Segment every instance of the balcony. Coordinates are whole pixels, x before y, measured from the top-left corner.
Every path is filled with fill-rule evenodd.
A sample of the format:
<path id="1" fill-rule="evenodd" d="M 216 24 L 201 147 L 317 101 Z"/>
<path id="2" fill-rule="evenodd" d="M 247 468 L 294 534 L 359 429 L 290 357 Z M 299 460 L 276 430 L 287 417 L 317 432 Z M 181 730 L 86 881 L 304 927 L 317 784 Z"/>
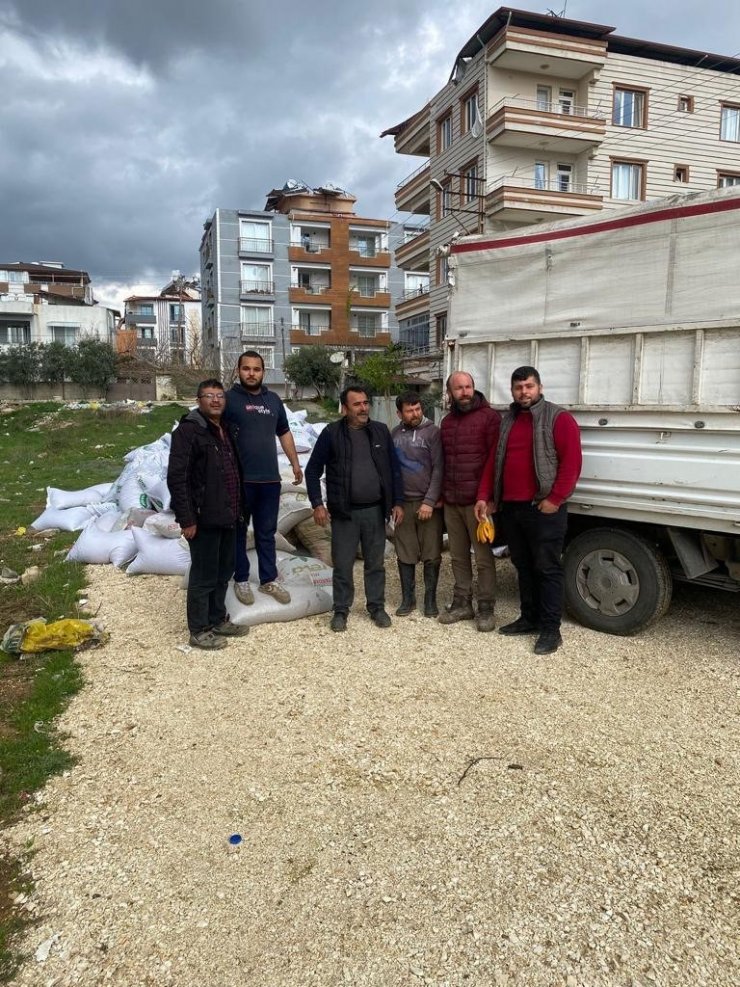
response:
<path id="1" fill-rule="evenodd" d="M 396 185 L 395 200 L 396 208 L 400 211 L 423 215 L 430 215 L 430 180 L 431 176 L 430 163 L 427 161 Z"/>
<path id="2" fill-rule="evenodd" d="M 492 68 L 558 78 L 578 80 L 592 73 L 598 73 L 606 61 L 606 42 L 602 39 L 564 35 L 554 35 L 529 29 L 510 26 L 502 29 L 487 45 L 486 58 Z"/>
<path id="3" fill-rule="evenodd" d="M 240 283 L 240 295 L 265 294 L 273 295 L 274 291 L 274 286 L 272 281 L 266 280 L 242 280 Z"/>
<path id="4" fill-rule="evenodd" d="M 125 322 L 127 326 L 146 325 L 156 325 L 156 316 L 152 313 L 141 313 L 134 310 L 126 313 L 125 318 Z"/>
<path id="5" fill-rule="evenodd" d="M 310 282 L 306 284 L 303 284 L 295 282 L 290 285 L 291 291 L 313 295 L 322 295 L 331 290 L 331 284 Z"/>
<path id="6" fill-rule="evenodd" d="M 275 338 L 275 322 L 240 322 L 240 336 L 243 341 L 254 338 Z"/>
<path id="7" fill-rule="evenodd" d="M 259 238 L 239 237 L 239 249 L 240 253 L 251 254 L 271 254 L 273 251 L 273 239 Z"/>
<path id="8" fill-rule="evenodd" d="M 350 287 L 352 300 L 352 304 L 363 306 L 379 307 L 386 308 L 390 307 L 391 302 L 390 295 L 387 289 L 383 289 L 376 287 L 362 286 L 364 287 Z"/>
<path id="9" fill-rule="evenodd" d="M 606 134 L 606 118 L 602 112 L 582 106 L 523 99 L 518 97 L 505 97 L 493 107 L 486 121 L 486 139 L 495 143 L 496 147 L 512 147 L 525 148 L 542 153 L 548 151 L 574 155 L 599 145 Z"/>
<path id="10" fill-rule="evenodd" d="M 429 312 L 429 286 L 405 290 L 396 300 L 395 305 L 395 310 L 398 318 L 401 319 L 409 318 L 415 315 L 423 314 Z"/>
<path id="11" fill-rule="evenodd" d="M 394 140 L 395 152 L 399 154 L 422 155 L 428 156 L 431 152 L 430 137 L 430 124 L 431 114 L 430 105 L 428 104 L 402 124 L 396 130 Z"/>
<path id="12" fill-rule="evenodd" d="M 319 337 L 321 334 L 330 332 L 331 328 L 330 324 L 303 324 L 292 325 L 290 328 L 292 333 L 298 333 L 303 335 L 303 336 L 315 338 Z"/>
<path id="13" fill-rule="evenodd" d="M 494 179 L 487 187 L 485 204 L 486 216 L 493 220 L 520 224 L 552 221 L 563 218 L 589 215 L 603 207 L 603 194 L 595 185 L 581 185 L 559 179 L 547 181 L 511 175 Z"/>

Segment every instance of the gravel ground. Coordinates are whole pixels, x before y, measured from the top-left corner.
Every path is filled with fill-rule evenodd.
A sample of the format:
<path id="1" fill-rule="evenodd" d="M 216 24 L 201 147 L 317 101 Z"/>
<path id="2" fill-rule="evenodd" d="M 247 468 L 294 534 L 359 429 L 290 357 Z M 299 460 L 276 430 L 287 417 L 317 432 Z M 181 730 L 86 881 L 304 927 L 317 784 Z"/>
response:
<path id="1" fill-rule="evenodd" d="M 681 588 L 666 619 L 637 638 L 612 638 L 567 623 L 564 648 L 545 659 L 533 656 L 530 640 L 478 634 L 469 622 L 446 628 L 419 615 L 395 619 L 391 631 L 376 630 L 357 604 L 346 634 L 330 634 L 327 616 L 256 628 L 220 653 L 184 652 L 184 596 L 175 578 L 125 576 L 111 567 L 92 567 L 90 600 L 113 634 L 108 647 L 82 655 L 87 684 L 62 720 L 79 766 L 51 783 L 11 836 L 17 847 L 32 839 L 35 889 L 26 904 L 39 919 L 25 940 L 30 956 L 16 982 L 30 987 L 171 984 L 180 987 L 329 987 L 333 985 L 515 985 L 715 987 L 740 983 L 738 847 L 738 721 L 740 626 L 737 596 Z M 505 561 L 500 572 L 500 623 L 516 616 L 514 571 Z M 389 602 L 398 600 L 398 585 L 389 560 Z M 228 836 L 243 835 L 239 850 L 229 850 Z"/>

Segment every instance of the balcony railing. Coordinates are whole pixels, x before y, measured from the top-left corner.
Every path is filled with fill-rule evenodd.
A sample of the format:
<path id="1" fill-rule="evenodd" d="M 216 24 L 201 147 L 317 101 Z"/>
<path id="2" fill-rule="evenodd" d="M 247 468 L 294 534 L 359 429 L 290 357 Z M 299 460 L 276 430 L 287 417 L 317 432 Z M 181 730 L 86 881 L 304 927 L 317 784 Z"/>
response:
<path id="1" fill-rule="evenodd" d="M 302 236 L 299 240 L 292 241 L 290 246 L 302 248 L 308 253 L 317 254 L 330 249 L 330 243 L 316 240 L 309 236 L 305 237 Z"/>
<path id="2" fill-rule="evenodd" d="M 349 251 L 359 254 L 360 257 L 369 258 L 374 258 L 382 254 L 387 254 L 389 251 L 387 247 L 382 247 L 378 245 L 370 245 L 365 242 L 350 242 L 349 247 Z"/>
<path id="3" fill-rule="evenodd" d="M 430 161 L 428 160 L 399 182 L 396 187 L 396 191 L 397 191 L 406 185 L 430 167 Z"/>
<path id="4" fill-rule="evenodd" d="M 492 116 L 505 107 L 518 108 L 551 114 L 555 114 L 566 117 L 571 116 L 594 119 L 605 119 L 605 112 L 599 107 L 591 107 L 575 104 L 559 103 L 558 101 L 534 100 L 517 97 L 511 97 L 507 96 L 498 101 L 490 110 L 488 116 Z"/>
<path id="5" fill-rule="evenodd" d="M 372 326 L 363 326 L 353 325 L 352 330 L 357 332 L 361 338 L 373 338 L 383 331 L 382 327 L 378 325 Z"/>
<path id="6" fill-rule="evenodd" d="M 264 294 L 273 294 L 274 288 L 273 282 L 268 280 L 242 280 L 240 283 L 240 290 L 242 295 L 255 293 Z"/>
<path id="7" fill-rule="evenodd" d="M 330 325 L 306 325 L 298 324 L 290 326 L 292 330 L 301 332 L 310 336 L 318 336 L 322 333 L 330 331 Z"/>
<path id="8" fill-rule="evenodd" d="M 275 337 L 275 322 L 240 322 L 240 334 L 242 338 L 247 337 Z"/>
<path id="9" fill-rule="evenodd" d="M 318 295 L 323 294 L 330 290 L 331 285 L 327 284 L 309 284 L 307 285 L 303 284 L 297 283 L 291 283 L 290 288 L 297 289 L 312 294 Z"/>
<path id="10" fill-rule="evenodd" d="M 515 175 L 504 175 L 494 179 L 487 185 L 487 192 L 492 193 L 503 187 L 507 186 L 519 188 L 532 189 L 536 191 L 570 194 L 587 195 L 602 195 L 599 185 L 575 183 L 565 177 L 557 177 L 549 179 L 534 178 Z"/>
<path id="11" fill-rule="evenodd" d="M 365 286 L 363 287 L 352 287 L 351 289 L 353 293 L 365 298 L 374 298 L 379 295 L 387 293 L 387 289 L 377 286 L 373 287 Z"/>
<path id="12" fill-rule="evenodd" d="M 273 253 L 273 240 L 266 238 L 259 238 L 239 237 L 239 251 L 246 253 Z"/>
<path id="13" fill-rule="evenodd" d="M 403 301 L 423 296 L 429 293 L 429 285 L 425 286 L 419 286 L 416 288 L 404 290 L 398 300 Z"/>

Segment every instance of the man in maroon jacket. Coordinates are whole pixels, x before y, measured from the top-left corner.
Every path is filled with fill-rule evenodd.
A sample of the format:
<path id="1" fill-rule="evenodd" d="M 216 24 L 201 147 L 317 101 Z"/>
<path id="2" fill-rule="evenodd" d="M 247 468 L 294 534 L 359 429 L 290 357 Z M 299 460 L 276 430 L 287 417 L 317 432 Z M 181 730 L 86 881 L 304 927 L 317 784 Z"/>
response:
<path id="1" fill-rule="evenodd" d="M 495 449 L 498 441 L 501 417 L 477 390 L 470 374 L 458 371 L 451 374 L 447 382 L 450 410 L 441 423 L 441 435 L 444 454 L 444 466 L 442 492 L 445 522 L 448 534 L 448 543 L 454 578 L 453 600 L 451 606 L 438 617 L 440 623 L 449 624 L 475 617 L 477 631 L 488 632 L 495 628 L 494 607 L 496 592 L 495 561 L 490 544 L 477 542 L 476 531 L 475 502 L 481 475 L 491 449 Z M 474 614 L 472 603 L 473 576 L 471 558 L 471 547 L 475 554 L 478 588 L 478 613 Z"/>
<path id="2" fill-rule="evenodd" d="M 560 629 L 564 588 L 562 554 L 567 525 L 567 502 L 579 478 L 582 461 L 579 427 L 568 412 L 544 399 L 539 372 L 535 368 L 524 365 L 513 372 L 511 382 L 513 402 L 502 420 L 500 437 L 486 464 L 479 488 L 475 509 L 477 518 L 482 521 L 489 510 L 498 508 L 514 565 L 518 572 L 521 614 L 517 620 L 500 628 L 498 632 L 505 635 L 538 634 L 534 649 L 536 654 L 550 654 L 562 644 Z"/>

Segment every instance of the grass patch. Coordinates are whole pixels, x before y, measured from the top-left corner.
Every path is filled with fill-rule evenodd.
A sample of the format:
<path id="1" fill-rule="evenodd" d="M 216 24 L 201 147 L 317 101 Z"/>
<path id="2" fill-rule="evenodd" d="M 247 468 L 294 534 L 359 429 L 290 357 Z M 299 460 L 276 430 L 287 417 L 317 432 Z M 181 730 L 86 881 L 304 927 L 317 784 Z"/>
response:
<path id="1" fill-rule="evenodd" d="M 0 565 L 21 573 L 34 564 L 42 570 L 39 579 L 27 585 L 0 585 L 0 638 L 10 624 L 40 616 L 49 620 L 78 616 L 78 592 L 84 585 L 84 567 L 63 560 L 79 533 L 61 533 L 49 538 L 31 532 L 17 534 L 19 527 L 28 527 L 45 507 L 47 485 L 72 490 L 115 479 L 123 468 L 123 456 L 132 448 L 153 441 L 171 428 L 185 410 L 179 405 L 155 407 L 149 414 L 90 409 L 72 410 L 51 402 L 28 404 L 0 416 L 0 464 L 3 470 L 3 484 L 0 490 Z M 55 719 L 82 684 L 82 673 L 73 653 L 65 650 L 19 660 L 0 653 L 0 829 L 8 825 L 49 777 L 70 768 L 73 760 L 64 748 L 64 737 L 55 729 Z M 22 861 L 0 854 L 0 984 L 9 982 L 19 962 L 14 943 L 27 917 L 13 902 L 27 880 Z"/>

